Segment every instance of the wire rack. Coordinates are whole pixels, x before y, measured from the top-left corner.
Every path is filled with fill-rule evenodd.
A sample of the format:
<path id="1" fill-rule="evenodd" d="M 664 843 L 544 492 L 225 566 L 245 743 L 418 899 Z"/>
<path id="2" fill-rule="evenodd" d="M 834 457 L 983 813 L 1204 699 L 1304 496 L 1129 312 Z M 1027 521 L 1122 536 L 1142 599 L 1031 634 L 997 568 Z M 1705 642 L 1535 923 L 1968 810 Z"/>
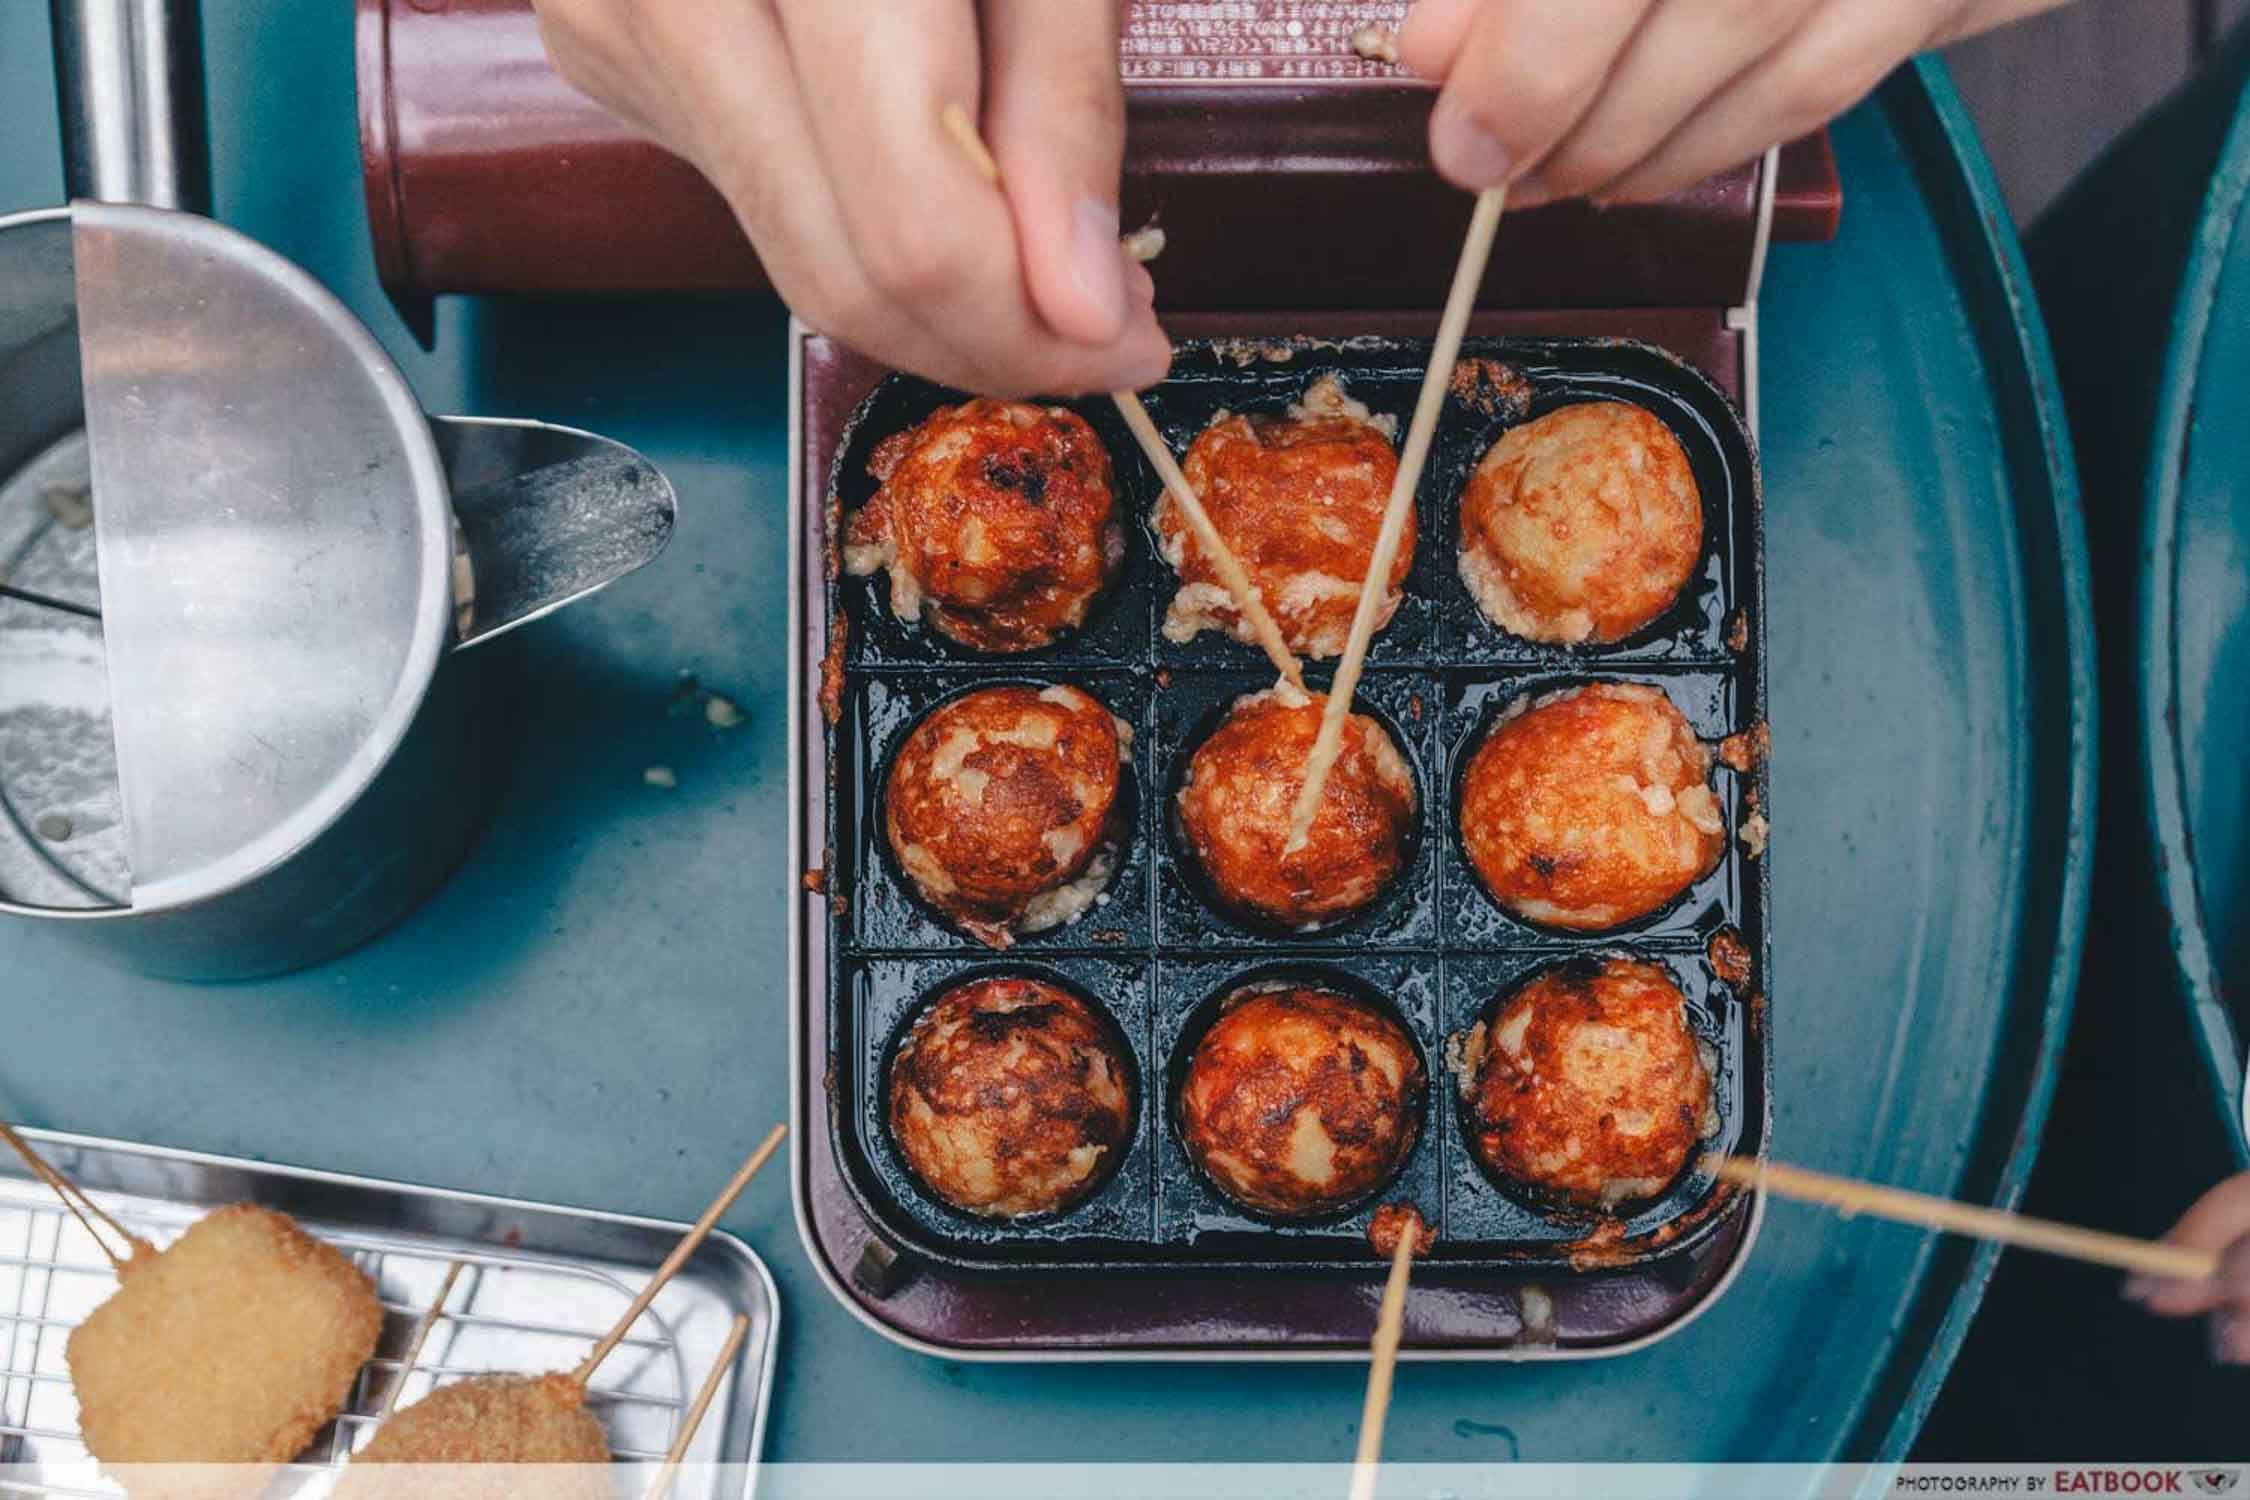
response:
<path id="1" fill-rule="evenodd" d="M 348 1255 L 376 1284 L 386 1317 L 376 1354 L 358 1373 L 343 1412 L 309 1444 L 296 1463 L 310 1469 L 337 1468 L 371 1435 L 397 1388 L 399 1407 L 456 1378 L 484 1373 L 531 1373 L 572 1367 L 630 1304 L 636 1288 L 606 1270 L 489 1249 L 420 1245 L 345 1228 L 307 1226 Z M 34 1199 L 43 1188 L 0 1178 L 0 1496 L 115 1496 L 116 1487 L 87 1488 L 8 1477 L 8 1466 L 55 1465 L 90 1473 L 64 1353 L 70 1331 L 116 1289 L 116 1278 L 91 1236 L 57 1206 Z M 620 1460 L 660 1460 L 677 1432 L 693 1380 L 671 1321 L 651 1307 L 603 1366 L 587 1397 Z M 161 1246 L 180 1235 L 200 1210 L 96 1196 L 128 1228 Z M 408 1367 L 402 1356 L 454 1261 L 464 1265 L 417 1359 Z"/>

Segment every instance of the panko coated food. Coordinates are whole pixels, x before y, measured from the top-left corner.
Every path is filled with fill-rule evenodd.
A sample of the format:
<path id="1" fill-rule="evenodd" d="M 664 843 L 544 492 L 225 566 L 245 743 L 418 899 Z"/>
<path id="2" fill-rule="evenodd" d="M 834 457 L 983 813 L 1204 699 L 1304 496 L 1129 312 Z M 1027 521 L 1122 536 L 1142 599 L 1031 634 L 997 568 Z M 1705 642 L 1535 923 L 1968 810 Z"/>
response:
<path id="1" fill-rule="evenodd" d="M 1115 1028 L 1089 1002 L 1056 984 L 1026 975 L 971 980 L 947 991 L 916 1020 L 892 1062 L 888 1088 L 890 1133 L 909 1166 L 929 1191 L 962 1211 L 998 1219 L 1057 1212 L 1083 1201 L 1105 1181 L 1130 1142 L 1134 1109 L 1131 1064 Z"/>
<path id="2" fill-rule="evenodd" d="M 1316 659 L 1341 654 L 1396 474 L 1395 419 L 1374 417 L 1330 376 L 1316 380 L 1285 419 L 1222 413 L 1192 443 L 1181 467 L 1219 533 L 1234 552 L 1293 651 Z M 1154 511 L 1161 552 L 1181 580 L 1162 627 L 1168 639 L 1185 642 L 1204 629 L 1220 629 L 1253 646 L 1255 637 L 1167 491 Z M 1387 625 L 1399 605 L 1417 538 L 1411 511 L 1376 627 Z"/>
<path id="3" fill-rule="evenodd" d="M 1331 924 L 1370 906 L 1397 876 L 1407 856 L 1417 805 L 1412 772 L 1384 726 L 1366 714 L 1349 717 L 1339 756 L 1323 788 L 1322 800 L 1303 845 L 1286 853 L 1291 817 L 1327 699 L 1283 685 L 1241 698 L 1190 759 L 1176 804 L 1183 842 L 1218 903 L 1237 917 L 1299 930 Z"/>
<path id="4" fill-rule="evenodd" d="M 1231 997 L 1196 1046 L 1180 1093 L 1179 1116 L 1185 1149 L 1225 1194 L 1249 1209 L 1278 1217 L 1314 1216 L 1341 1209 L 1379 1190 L 1405 1163 L 1420 1131 L 1426 1072 L 1412 1040 L 1396 1020 L 1367 1001 L 1319 986 L 1275 983 L 1250 986 Z"/>
<path id="5" fill-rule="evenodd" d="M 568 1374 L 553 1373 L 541 1376 L 484 1375 L 448 1383 L 392 1415 L 354 1457 L 336 1491 L 337 1500 L 411 1500 L 596 1500 L 612 1494 L 610 1448 L 600 1423 L 586 1408 L 583 1390 Z M 392 1475 L 384 1469 L 399 1465 L 418 1466 Z M 536 1474 L 512 1467 L 521 1465 L 544 1466 Z"/>
<path id="6" fill-rule="evenodd" d="M 1094 600 L 1119 572 L 1125 556 L 1125 533 L 1117 513 L 1110 455 L 1085 419 L 1064 408 L 977 399 L 938 411 L 916 427 L 888 438 L 876 447 L 868 468 L 882 486 L 845 524 L 844 564 L 853 575 L 888 573 L 892 611 L 904 619 L 922 618 L 945 636 L 980 651 L 1017 652 L 1043 647 L 1083 623 Z"/>
<path id="7" fill-rule="evenodd" d="M 1671 607 L 1702 557 L 1703 513 L 1698 489 L 1686 452 L 1667 425 L 1647 409 L 1622 401 L 1572 404 L 1507 430 L 1478 463 L 1462 500 L 1459 566 L 1463 580 L 1485 615 L 1501 628 L 1529 640 L 1572 644 L 1616 642 L 1646 627 Z"/>
<path id="8" fill-rule="evenodd" d="M 1486 1166 L 1504 1180 L 1573 1205 L 1611 1211 L 1624 1203 L 1656 1197 L 1681 1173 L 1699 1143 L 1718 1129 L 1706 1048 L 1689 1026 L 1685 998 L 1661 966 L 1623 957 L 1573 960 L 1538 974 L 1471 1030 L 1463 1050 L 1465 1098 L 1473 1147 Z"/>
<path id="9" fill-rule="evenodd" d="M 942 705 L 913 727 L 894 759 L 884 791 L 884 827 L 893 855 L 923 898 L 967 932 L 994 947 L 1006 947 L 1020 934 L 1047 930 L 1076 918 L 1097 902 L 1112 877 L 1127 830 L 1126 766 L 1130 764 L 1132 731 L 1089 694 L 1075 687 L 1014 685 L 977 690 Z"/>
<path id="10" fill-rule="evenodd" d="M 1725 846 L 1725 825 L 1710 780 L 1712 756 L 1668 697 L 1650 686 L 1608 683 L 1563 691 L 1512 709 L 1474 751 L 1461 786 L 1460 823 L 1464 849 L 1489 892 L 1504 908 L 1528 920 L 1570 930 L 1602 930 L 1638 919 L 1666 906 L 1716 866 Z"/>
<path id="11" fill-rule="evenodd" d="M 241 1202 L 211 1212 L 154 1257 L 136 1256 L 123 1270 L 119 1290 L 72 1331 L 64 1351 L 79 1405 L 81 1431 L 88 1450 L 105 1465 L 262 1465 L 292 1459 L 341 1409 L 381 1333 L 383 1313 L 374 1286 L 342 1252 L 308 1235 L 288 1216 Z M 154 1493 L 138 1482 L 134 1493 Z"/>

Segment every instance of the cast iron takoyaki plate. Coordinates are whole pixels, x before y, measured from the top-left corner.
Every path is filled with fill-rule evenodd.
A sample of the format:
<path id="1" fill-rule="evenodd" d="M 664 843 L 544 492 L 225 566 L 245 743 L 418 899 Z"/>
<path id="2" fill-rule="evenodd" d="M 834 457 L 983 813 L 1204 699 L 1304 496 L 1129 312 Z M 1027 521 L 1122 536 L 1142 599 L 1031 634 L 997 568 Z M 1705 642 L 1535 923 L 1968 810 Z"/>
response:
<path id="1" fill-rule="evenodd" d="M 1175 582 L 1146 526 L 1161 485 L 1107 401 L 1070 401 L 1107 443 L 1131 523 L 1129 562 L 1077 634 L 1041 651 L 999 657 L 972 652 L 890 612 L 883 578 L 831 578 L 828 620 L 849 637 L 828 660 L 844 677 L 828 739 L 826 995 L 830 1124 L 851 1189 L 874 1225 L 906 1250 L 961 1269 L 1365 1268 L 1367 1222 L 1376 1203 L 1409 1197 L 1440 1231 L 1433 1259 L 1449 1266 L 1529 1272 L 1625 1266 L 1679 1254 L 1729 1221 L 1733 1194 L 1693 1168 L 1660 1197 L 1611 1220 L 1559 1212 L 1490 1179 L 1471 1154 L 1462 1125 L 1452 1042 L 1535 969 L 1576 956 L 1628 951 L 1663 963 L 1688 997 L 1693 1026 L 1716 1055 L 1717 1150 L 1762 1149 L 1769 1111 L 1767 865 L 1738 834 L 1766 804 L 1765 766 L 1714 772 L 1731 836 L 1719 867 L 1669 908 L 1613 932 L 1576 936 L 1507 916 L 1478 884 L 1456 836 L 1457 770 L 1495 714 L 1519 696 L 1597 680 L 1641 682 L 1664 692 L 1708 743 L 1754 727 L 1765 715 L 1760 495 L 1753 443 L 1732 404 L 1702 375 L 1654 346 L 1616 339 L 1470 339 L 1464 358 L 1503 361 L 1529 380 L 1529 402 L 1474 392 L 1448 400 L 1418 496 L 1420 539 L 1401 610 L 1373 647 L 1359 700 L 1389 727 L 1416 771 L 1422 822 L 1407 869 L 1371 911 L 1313 935 L 1255 930 L 1215 910 L 1179 848 L 1170 813 L 1186 756 L 1234 698 L 1272 684 L 1255 651 L 1209 632 L 1182 646 L 1158 629 Z M 1076 922 L 995 953 L 950 927 L 912 893 L 882 839 L 880 787 L 899 740 L 932 705 L 980 686 L 1066 680 L 1092 692 L 1134 728 L 1134 835 L 1105 901 Z M 882 1098 L 887 1059 L 920 1007 L 956 981 L 1003 967 L 1059 979 L 1104 1005 L 1130 1043 L 1140 1087 L 1138 1129 L 1117 1168 L 1088 1200 L 1061 1214 L 996 1224 L 957 1212 L 921 1189 L 890 1140 Z M 1507 425 L 1586 398 L 1637 401 L 1665 420 L 1689 452 L 1705 505 L 1705 557 L 1674 609 L 1640 635 L 1611 646 L 1556 648 L 1513 639 L 1483 619 L 1456 574 L 1459 494 L 1474 463 Z M 1418 1145 L 1392 1185 L 1345 1212 L 1309 1223 L 1268 1221 L 1232 1205 L 1187 1159 L 1172 1117 L 1179 1066 L 1225 990 L 1284 972 L 1387 997 L 1430 1061 L 1432 1084 Z M 1176 452 L 1222 410 L 1280 413 L 1323 373 L 1378 412 L 1408 413 L 1428 354 L 1425 340 L 1361 339 L 1183 342 L 1169 379 L 1144 398 Z M 864 401 L 832 452 L 814 453 L 846 514 L 875 491 L 866 464 L 876 442 L 962 397 L 910 377 L 890 376 Z M 1723 930 L 1738 934 L 1750 957 L 1747 980 L 1725 978 L 1709 951 Z M 1307 682 L 1325 686 L 1332 666 L 1308 663 Z"/>

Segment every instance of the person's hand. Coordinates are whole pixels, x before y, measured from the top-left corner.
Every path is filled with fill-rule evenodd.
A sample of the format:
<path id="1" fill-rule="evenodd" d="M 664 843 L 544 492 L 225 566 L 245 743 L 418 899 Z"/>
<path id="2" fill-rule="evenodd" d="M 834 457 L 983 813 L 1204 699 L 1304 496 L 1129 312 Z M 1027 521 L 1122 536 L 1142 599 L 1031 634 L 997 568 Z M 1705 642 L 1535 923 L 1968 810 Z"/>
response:
<path id="1" fill-rule="evenodd" d="M 1145 387 L 1167 370 L 1171 347 L 1153 317 L 1151 278 L 1120 253 L 1117 210 L 1123 134 L 1118 0 L 663 0 L 537 0 L 541 33 L 554 64 L 569 81 L 702 170 L 730 203 L 777 289 L 806 323 L 879 360 L 981 394 L 1004 396 Z M 1003 172 L 1004 192 L 987 183 L 939 123 L 945 105 L 959 104 L 979 126 Z"/>
<path id="2" fill-rule="evenodd" d="M 1511 207 L 1579 195 L 1620 202 L 1663 197 L 1816 128 L 1848 109 L 1907 56 L 2051 7 L 2062 0 L 1587 0 L 1566 6 L 1547 0 L 1417 0 L 1399 36 L 1400 59 L 1415 73 L 1445 82 L 1431 119 L 1431 150 L 1440 172 L 1472 191 L 1509 182 Z"/>
<path id="3" fill-rule="evenodd" d="M 2207 1281 L 2188 1281 L 2137 1276 L 2127 1281 L 2126 1295 L 2155 1314 L 2171 1318 L 2208 1315 L 2213 1358 L 2231 1364 L 2250 1364 L 2250 1172 L 2222 1182 L 2197 1201 L 2166 1236 L 2166 1241 L 2220 1252 L 2219 1272 Z"/>

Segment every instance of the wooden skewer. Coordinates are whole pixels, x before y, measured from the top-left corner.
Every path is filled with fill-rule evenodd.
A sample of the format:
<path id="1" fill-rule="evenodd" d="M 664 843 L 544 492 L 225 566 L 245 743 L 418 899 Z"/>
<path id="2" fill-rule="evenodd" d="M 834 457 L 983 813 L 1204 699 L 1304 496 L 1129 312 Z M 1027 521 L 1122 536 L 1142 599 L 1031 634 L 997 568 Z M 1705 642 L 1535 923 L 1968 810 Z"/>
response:
<path id="1" fill-rule="evenodd" d="M 1762 1164 L 1747 1158 L 1713 1156 L 1705 1158 L 1705 1167 L 1723 1181 L 1793 1199 L 1832 1206 L 1848 1215 L 1863 1213 L 1883 1219 L 1921 1225 L 2096 1264 L 2169 1278 L 2204 1280 L 2216 1274 L 2220 1257 L 2214 1252 L 2084 1228 L 1770 1162 Z"/>
<path id="2" fill-rule="evenodd" d="M 1195 535 L 1198 544 L 1213 563 L 1238 610 L 1250 624 L 1260 646 L 1282 677 L 1301 692 L 1304 688 L 1301 666 L 1262 600 L 1262 596 L 1210 518 L 1136 392 L 1111 392 L 1114 403 Z"/>
<path id="3" fill-rule="evenodd" d="M 1403 1318 L 1412 1258 L 1421 1229 L 1419 1217 L 1410 1214 L 1402 1227 L 1391 1261 L 1372 1345 L 1372 1361 L 1365 1395 L 1350 1490 L 1350 1500 L 1373 1500 L 1397 1357 L 1403 1333 Z"/>
<path id="4" fill-rule="evenodd" d="M 415 1365 L 419 1360 L 429 1335 L 442 1315 L 445 1304 L 466 1263 L 456 1259 L 449 1265 L 436 1295 L 418 1321 L 402 1360 L 398 1374 L 387 1393 L 378 1421 L 387 1421 L 395 1410 L 399 1399 Z"/>
<path id="5" fill-rule="evenodd" d="M 786 1133 L 787 1125 L 777 1125 L 744 1163 L 724 1189 L 667 1258 L 619 1320 L 569 1377 L 583 1390 L 603 1360 L 610 1354 L 662 1289 L 695 1252 L 752 1179 L 778 1149 Z"/>
<path id="6" fill-rule="evenodd" d="M 747 1316 L 738 1315 L 734 1320 L 729 1334 L 699 1389 L 648 1493 L 646 1500 L 665 1500 L 701 1423 L 746 1339 L 750 1324 Z"/>
<path id="7" fill-rule="evenodd" d="M 154 1244 L 125 1228 L 79 1188 L 48 1164 L 12 1126 L 0 1121 L 0 1140 L 4 1140 L 22 1159 L 35 1176 L 54 1193 L 92 1239 L 116 1273 L 123 1276 L 139 1256 L 157 1254 Z M 88 1218 L 89 1214 L 121 1238 L 129 1249 L 122 1255 L 112 1248 Z"/>
<path id="8" fill-rule="evenodd" d="M 1136 392 L 1115 391 L 1110 396 L 1142 450 L 1159 475 L 1206 556 L 1211 559 L 1236 608 L 1248 622 L 1260 646 L 1282 677 L 1298 690 L 1304 690 L 1302 668 L 1251 580 L 1207 513 Z M 940 113 L 941 122 L 985 181 L 997 187 L 1001 180 L 997 162 L 960 104 L 948 103 Z"/>
<path id="9" fill-rule="evenodd" d="M 1286 853 L 1303 847 L 1339 749 L 1361 671 L 1429 449 L 1504 206 L 1506 190 L 1504 185 L 1483 190 L 1478 196 L 1410 424 L 1367 573 L 1363 579 L 1345 648 L 1338 664 L 1293 813 Z"/>

